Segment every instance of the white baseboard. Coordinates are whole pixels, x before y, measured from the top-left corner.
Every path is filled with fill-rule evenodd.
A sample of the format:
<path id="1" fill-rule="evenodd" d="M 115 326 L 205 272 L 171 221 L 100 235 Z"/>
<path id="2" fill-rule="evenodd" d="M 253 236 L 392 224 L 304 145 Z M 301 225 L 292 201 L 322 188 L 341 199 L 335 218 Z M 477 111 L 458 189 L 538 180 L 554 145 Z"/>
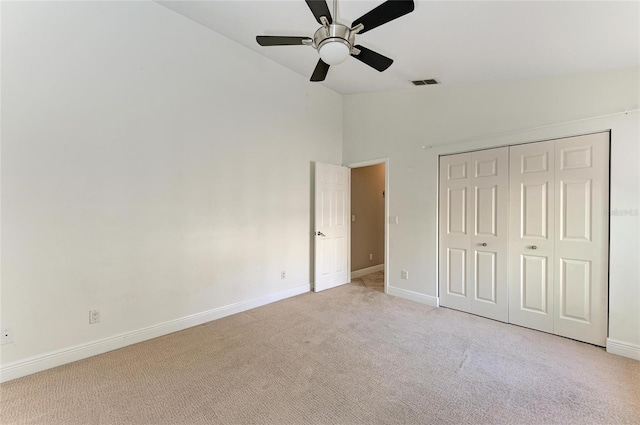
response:
<path id="1" fill-rule="evenodd" d="M 387 294 L 403 298 L 431 306 L 436 307 L 438 306 L 438 302 L 437 297 L 427 295 L 404 289 L 395 287 L 390 285 L 389 284 Z"/>
<path id="2" fill-rule="evenodd" d="M 384 271 L 384 264 L 385 263 L 381 264 L 362 269 L 357 270 L 351 272 L 351 279 L 357 278 L 373 273 L 380 271 Z"/>
<path id="3" fill-rule="evenodd" d="M 608 353 L 614 354 L 626 357 L 637 360 L 640 360 L 640 345 L 615 340 L 608 338 L 606 344 L 606 349 Z"/>
<path id="4" fill-rule="evenodd" d="M 0 382 L 8 381 L 52 368 L 100 354 L 199 325 L 214 320 L 284 299 L 305 293 L 310 291 L 310 285 L 306 284 L 272 294 L 251 299 L 213 309 L 126 333 L 34 357 L 4 365 L 0 369 Z"/>

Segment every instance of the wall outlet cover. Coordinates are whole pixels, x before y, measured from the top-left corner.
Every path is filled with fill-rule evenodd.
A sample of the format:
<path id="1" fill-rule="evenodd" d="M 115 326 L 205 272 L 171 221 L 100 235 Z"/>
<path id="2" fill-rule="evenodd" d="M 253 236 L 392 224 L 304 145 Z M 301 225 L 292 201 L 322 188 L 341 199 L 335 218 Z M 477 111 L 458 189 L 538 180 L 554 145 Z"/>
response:
<path id="1" fill-rule="evenodd" d="M 9 344 L 14 342 L 14 336 L 12 330 L 9 328 L 3 328 L 0 337 L 0 345 L 2 345 Z"/>

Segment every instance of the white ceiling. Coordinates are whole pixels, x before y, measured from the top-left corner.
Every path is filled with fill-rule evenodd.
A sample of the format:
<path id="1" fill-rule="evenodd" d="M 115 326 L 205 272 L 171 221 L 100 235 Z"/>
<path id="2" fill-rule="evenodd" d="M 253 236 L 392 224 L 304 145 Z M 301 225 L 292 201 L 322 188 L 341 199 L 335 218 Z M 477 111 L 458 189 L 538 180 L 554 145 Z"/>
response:
<path id="1" fill-rule="evenodd" d="M 446 85 L 523 79 L 640 66 L 640 1 L 421 1 L 416 1 L 415 11 L 358 37 L 355 42 L 394 59 L 394 63 L 387 71 L 380 73 L 352 58 L 331 68 L 325 81 L 320 83 L 342 94 L 401 89 L 413 87 L 409 80 L 435 78 Z M 157 1 L 163 5 L 257 52 L 308 78 L 312 73 L 318 59 L 317 52 L 310 46 L 290 46 L 260 47 L 255 40 L 256 35 L 312 36 L 319 26 L 304 0 L 233 0 L 183 1 Z M 347 25 L 382 2 L 382 0 L 338 0 L 338 21 Z M 328 0 L 329 6 L 333 13 L 332 0 Z M 428 90 L 427 86 L 415 90 Z"/>

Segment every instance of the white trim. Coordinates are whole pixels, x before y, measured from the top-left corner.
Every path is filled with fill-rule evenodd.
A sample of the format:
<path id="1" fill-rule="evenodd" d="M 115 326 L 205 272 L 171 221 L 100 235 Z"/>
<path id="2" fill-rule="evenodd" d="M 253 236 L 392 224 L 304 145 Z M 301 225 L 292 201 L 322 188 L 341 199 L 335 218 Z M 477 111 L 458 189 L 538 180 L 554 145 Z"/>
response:
<path id="1" fill-rule="evenodd" d="M 427 295 L 404 289 L 392 286 L 388 286 L 388 294 L 424 304 L 435 307 L 438 307 L 438 298 L 436 297 Z"/>
<path id="2" fill-rule="evenodd" d="M 384 293 L 389 295 L 389 268 L 388 266 L 390 261 L 389 244 L 389 215 L 390 207 L 389 209 L 390 201 L 389 202 L 390 194 L 390 174 L 389 157 L 385 158 L 382 158 L 351 163 L 347 165 L 350 168 L 357 168 L 381 164 L 385 164 L 385 213 L 384 236 Z M 349 230 L 349 243 L 350 245 L 351 230 Z M 349 250 L 349 259 L 351 255 Z"/>
<path id="3" fill-rule="evenodd" d="M 388 158 L 380 158 L 378 159 L 377 159 L 362 161 L 357 162 L 346 165 L 347 167 L 352 168 L 358 168 L 370 166 L 375 165 L 384 164 L 388 162 Z"/>
<path id="4" fill-rule="evenodd" d="M 357 278 L 373 273 L 380 271 L 384 271 L 384 269 L 385 263 L 365 268 L 354 271 L 351 272 L 351 279 Z"/>
<path id="5" fill-rule="evenodd" d="M 428 148 L 444 146 L 451 146 L 451 145 L 494 139 L 498 137 L 514 135 L 521 133 L 529 132 L 542 129 L 546 129 L 552 127 L 563 126 L 576 123 L 621 115 L 628 115 L 632 113 L 639 113 L 640 109 L 632 109 L 601 115 L 576 119 L 567 121 L 542 125 L 533 127 L 511 130 L 481 136 L 477 136 L 461 139 L 454 140 L 436 145 L 430 145 Z"/>
<path id="6" fill-rule="evenodd" d="M 4 365 L 0 369 L 0 382 L 5 382 L 38 372 L 114 350 L 175 332 L 258 307 L 277 301 L 305 293 L 310 291 L 310 284 L 304 284 L 268 295 L 258 297 L 187 316 L 166 322 L 111 337 L 72 347 Z"/>
<path id="7" fill-rule="evenodd" d="M 606 348 L 607 352 L 613 354 L 626 357 L 637 360 L 640 360 L 640 345 L 620 341 L 608 338 L 606 344 Z"/>

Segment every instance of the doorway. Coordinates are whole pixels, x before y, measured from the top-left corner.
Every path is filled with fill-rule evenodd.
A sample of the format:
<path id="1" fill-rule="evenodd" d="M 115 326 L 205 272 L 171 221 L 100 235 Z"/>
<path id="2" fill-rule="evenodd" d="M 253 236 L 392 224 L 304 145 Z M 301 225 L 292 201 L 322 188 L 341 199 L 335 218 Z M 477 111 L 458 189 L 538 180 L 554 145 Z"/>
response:
<path id="1" fill-rule="evenodd" d="M 351 170 L 351 192 L 350 261 L 350 271 L 351 283 L 360 286 L 387 293 L 388 237 L 387 221 L 388 211 L 388 160 L 382 159 L 352 164 L 348 165 Z"/>

